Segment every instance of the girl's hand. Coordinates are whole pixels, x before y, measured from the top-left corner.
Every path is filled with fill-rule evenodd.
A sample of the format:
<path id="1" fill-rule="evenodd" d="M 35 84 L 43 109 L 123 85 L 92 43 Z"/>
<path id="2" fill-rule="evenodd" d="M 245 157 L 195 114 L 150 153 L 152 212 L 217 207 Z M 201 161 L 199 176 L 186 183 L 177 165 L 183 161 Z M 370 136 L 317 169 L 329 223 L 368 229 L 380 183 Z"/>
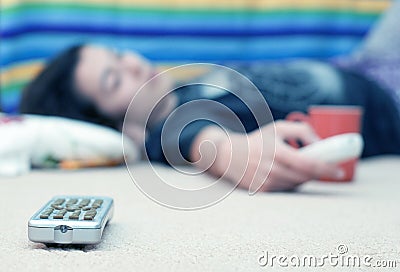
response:
<path id="1" fill-rule="evenodd" d="M 306 157 L 284 141 L 291 139 L 297 139 L 307 144 L 317 141 L 317 137 L 310 126 L 306 124 L 284 121 L 279 121 L 274 124 L 269 124 L 248 134 L 230 133 L 226 135 L 219 127 L 210 127 L 201 132 L 195 140 L 192 149 L 192 157 L 200 167 L 207 167 L 210 172 L 238 184 L 239 188 L 256 190 L 261 184 L 260 191 L 278 191 L 291 190 L 310 180 L 325 176 L 336 178 L 343 176 L 343 171 L 335 165 L 326 163 L 318 160 Z M 201 148 L 202 141 L 211 141 L 216 147 L 216 153 L 205 145 Z"/>

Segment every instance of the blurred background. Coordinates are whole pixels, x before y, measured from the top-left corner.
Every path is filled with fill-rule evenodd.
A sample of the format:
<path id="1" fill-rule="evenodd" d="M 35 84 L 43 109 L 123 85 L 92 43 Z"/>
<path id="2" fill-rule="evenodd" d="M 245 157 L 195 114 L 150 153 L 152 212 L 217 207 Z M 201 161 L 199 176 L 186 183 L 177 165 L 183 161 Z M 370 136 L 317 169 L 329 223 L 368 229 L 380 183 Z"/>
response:
<path id="1" fill-rule="evenodd" d="M 235 61 L 254 61 L 277 60 L 293 58 L 307 58 L 326 59 L 336 56 L 348 54 L 357 47 L 384 10 L 389 6 L 391 0 L 189 0 L 56 0 L 1 0 L 0 33 L 0 63 L 1 111 L 9 113 L 16 113 L 21 92 L 27 82 L 35 76 L 45 61 L 69 46 L 79 43 L 99 43 L 121 50 L 135 50 L 164 68 L 190 62 L 206 62 L 221 63 Z"/>

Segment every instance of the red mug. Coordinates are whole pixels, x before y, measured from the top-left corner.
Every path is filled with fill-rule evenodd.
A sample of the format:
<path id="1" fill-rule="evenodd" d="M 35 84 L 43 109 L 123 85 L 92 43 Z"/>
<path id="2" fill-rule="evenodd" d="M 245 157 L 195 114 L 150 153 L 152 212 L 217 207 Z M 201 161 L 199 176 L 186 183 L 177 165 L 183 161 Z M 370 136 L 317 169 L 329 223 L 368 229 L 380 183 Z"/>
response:
<path id="1" fill-rule="evenodd" d="M 335 135 L 347 133 L 360 133 L 361 127 L 362 107 L 354 106 L 317 105 L 315 106 L 310 106 L 308 110 L 308 115 L 301 112 L 293 112 L 287 115 L 286 120 L 305 122 L 311 125 L 318 136 L 322 139 L 330 137 Z M 358 159 L 353 159 L 338 165 L 344 170 L 345 174 L 343 178 L 337 179 L 322 177 L 320 181 L 342 181 L 344 182 L 353 180 Z"/>

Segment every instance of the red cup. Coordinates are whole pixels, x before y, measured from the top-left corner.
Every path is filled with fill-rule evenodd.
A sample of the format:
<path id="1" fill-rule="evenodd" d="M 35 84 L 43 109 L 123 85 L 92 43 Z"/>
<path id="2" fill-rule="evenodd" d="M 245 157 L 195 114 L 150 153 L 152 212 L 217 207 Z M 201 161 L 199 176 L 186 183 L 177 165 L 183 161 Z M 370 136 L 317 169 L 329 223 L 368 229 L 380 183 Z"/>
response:
<path id="1" fill-rule="evenodd" d="M 286 118 L 285 120 L 305 122 L 312 126 L 318 136 L 322 139 L 341 134 L 348 133 L 360 133 L 361 125 L 361 119 L 363 111 L 361 107 L 355 106 L 336 106 L 332 105 L 326 106 L 317 105 L 309 107 L 307 115 L 301 112 L 291 112 Z M 347 182 L 353 180 L 358 159 L 353 159 L 338 165 L 344 170 L 345 173 L 344 177 L 340 179 L 336 179 L 323 177 L 319 180 L 324 181 L 336 181 Z M 294 146 L 298 144 L 290 143 Z"/>

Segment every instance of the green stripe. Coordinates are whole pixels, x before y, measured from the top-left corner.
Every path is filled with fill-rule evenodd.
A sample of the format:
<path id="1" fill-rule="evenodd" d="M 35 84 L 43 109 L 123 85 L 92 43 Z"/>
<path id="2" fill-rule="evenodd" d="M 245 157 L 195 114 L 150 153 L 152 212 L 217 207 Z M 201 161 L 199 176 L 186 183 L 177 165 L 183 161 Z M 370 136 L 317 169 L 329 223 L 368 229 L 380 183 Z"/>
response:
<path id="1" fill-rule="evenodd" d="M 12 81 L 9 83 L 1 86 L 1 90 L 2 96 L 5 95 L 12 93 L 18 93 L 22 91 L 22 90 L 30 80 L 31 79 L 28 79 L 24 80 Z"/>
<path id="2" fill-rule="evenodd" d="M 379 11 L 361 11 L 349 9 L 331 9 L 327 8 L 305 9 L 297 9 L 289 8 L 285 9 L 281 8 L 275 9 L 264 9 L 264 10 L 248 8 L 239 9 L 219 8 L 214 8 L 210 9 L 204 8 L 176 8 L 172 9 L 168 7 L 163 8 L 159 7 L 139 7 L 119 6 L 108 4 L 96 4 L 96 5 L 73 3 L 63 3 L 59 4 L 51 3 L 23 3 L 25 4 L 6 7 L 1 9 L 1 12 L 5 15 L 27 11 L 31 11 L 50 12 L 55 10 L 72 11 L 79 9 L 83 11 L 88 11 L 112 13 L 125 13 L 130 14 L 139 13 L 143 16 L 143 13 L 160 14 L 172 14 L 170 15 L 185 13 L 185 14 L 202 15 L 209 14 L 228 15 L 233 14 L 254 15 L 258 14 L 281 15 L 296 13 L 315 14 L 322 14 L 326 15 L 337 14 L 344 14 L 348 15 L 374 17 L 382 13 Z"/>

